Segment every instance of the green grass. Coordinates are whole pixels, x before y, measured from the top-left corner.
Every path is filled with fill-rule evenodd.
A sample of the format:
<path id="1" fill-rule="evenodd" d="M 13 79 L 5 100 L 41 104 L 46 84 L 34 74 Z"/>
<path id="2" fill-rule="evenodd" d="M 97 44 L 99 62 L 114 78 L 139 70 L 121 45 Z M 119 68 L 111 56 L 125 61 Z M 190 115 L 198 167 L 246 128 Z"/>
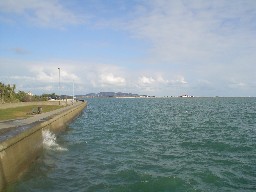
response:
<path id="1" fill-rule="evenodd" d="M 26 118 L 32 115 L 33 108 L 34 109 L 36 109 L 36 112 L 38 107 L 37 105 L 32 105 L 30 106 L 25 106 L 13 108 L 4 109 L 0 109 L 0 121 L 14 119 L 22 118 Z M 63 106 L 55 105 L 42 105 L 42 113 L 47 112 L 61 108 Z"/>

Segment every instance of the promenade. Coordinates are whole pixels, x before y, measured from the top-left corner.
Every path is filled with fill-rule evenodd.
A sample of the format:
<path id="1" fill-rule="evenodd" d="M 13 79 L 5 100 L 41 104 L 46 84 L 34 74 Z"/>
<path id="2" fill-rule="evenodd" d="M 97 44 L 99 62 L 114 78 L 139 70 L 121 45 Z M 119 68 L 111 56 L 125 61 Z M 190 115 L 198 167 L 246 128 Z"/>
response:
<path id="1" fill-rule="evenodd" d="M 76 102 L 72 105 L 69 105 L 65 107 L 55 110 L 48 112 L 47 112 L 40 114 L 33 115 L 32 117 L 21 119 L 8 120 L 4 121 L 0 121 L 0 139 L 2 134 L 8 132 L 9 130 L 18 129 L 16 128 L 27 126 L 31 124 L 45 120 L 51 117 L 62 113 L 69 110 L 74 107 L 78 106 L 80 103 L 81 102 Z"/>
<path id="2" fill-rule="evenodd" d="M 65 130 L 66 125 L 70 122 L 81 113 L 88 103 L 84 102 L 76 102 L 74 103 L 52 111 L 34 115 L 28 118 L 10 120 L 4 121 L 0 121 L 0 191 L 2 191 L 8 184 L 17 180 L 25 171 L 29 167 L 33 161 L 39 157 L 42 151 L 43 146 L 43 142 L 42 131 L 45 129 L 55 132 Z M 43 108 L 43 104 L 39 106 Z"/>

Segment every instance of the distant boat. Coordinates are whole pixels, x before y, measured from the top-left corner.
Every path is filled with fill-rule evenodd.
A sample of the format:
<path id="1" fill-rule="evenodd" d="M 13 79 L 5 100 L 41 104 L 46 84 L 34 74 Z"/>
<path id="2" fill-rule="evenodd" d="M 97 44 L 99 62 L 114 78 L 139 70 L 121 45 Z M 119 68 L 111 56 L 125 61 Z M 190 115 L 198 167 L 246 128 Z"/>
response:
<path id="1" fill-rule="evenodd" d="M 182 95 L 178 97 L 187 98 L 193 97 L 195 96 L 185 95 L 187 94 L 183 95 Z"/>

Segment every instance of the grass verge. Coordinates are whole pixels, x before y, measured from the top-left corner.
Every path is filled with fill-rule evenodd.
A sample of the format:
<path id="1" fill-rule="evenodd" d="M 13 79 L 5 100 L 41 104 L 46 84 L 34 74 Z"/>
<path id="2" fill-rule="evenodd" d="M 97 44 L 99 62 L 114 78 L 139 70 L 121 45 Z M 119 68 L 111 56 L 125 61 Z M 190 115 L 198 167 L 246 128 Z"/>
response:
<path id="1" fill-rule="evenodd" d="M 29 106 L 25 106 L 13 108 L 4 109 L 0 109 L 0 121 L 9 120 L 11 119 L 26 118 L 30 116 L 31 116 L 33 111 L 37 111 L 38 106 L 36 105 L 31 105 Z M 64 106 L 54 105 L 42 105 L 42 113 L 52 111 L 60 108 Z"/>

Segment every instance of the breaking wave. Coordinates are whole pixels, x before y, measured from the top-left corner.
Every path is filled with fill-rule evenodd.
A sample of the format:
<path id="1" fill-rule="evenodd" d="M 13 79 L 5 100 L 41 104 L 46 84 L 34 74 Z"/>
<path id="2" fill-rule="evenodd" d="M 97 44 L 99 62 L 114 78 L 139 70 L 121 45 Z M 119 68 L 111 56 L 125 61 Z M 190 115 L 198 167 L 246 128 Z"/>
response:
<path id="1" fill-rule="evenodd" d="M 43 144 L 44 148 L 52 150 L 61 151 L 66 151 L 69 149 L 60 146 L 56 141 L 56 135 L 50 131 L 48 130 L 43 130 L 42 132 L 43 140 Z"/>

